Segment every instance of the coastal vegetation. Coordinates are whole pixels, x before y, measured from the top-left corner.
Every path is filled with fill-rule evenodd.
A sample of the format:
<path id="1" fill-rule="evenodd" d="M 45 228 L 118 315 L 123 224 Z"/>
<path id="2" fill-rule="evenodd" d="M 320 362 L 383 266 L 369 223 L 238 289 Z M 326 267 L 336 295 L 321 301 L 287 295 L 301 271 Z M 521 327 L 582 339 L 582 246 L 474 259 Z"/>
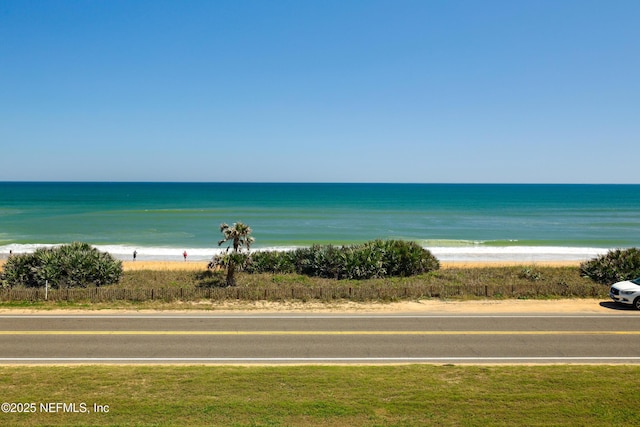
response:
<path id="1" fill-rule="evenodd" d="M 504 267 L 450 267 L 442 269 L 437 258 L 415 243 L 395 240 L 377 240 L 358 245 L 344 246 L 314 246 L 293 251 L 258 251 L 250 254 L 249 249 L 253 240 L 250 227 L 242 223 L 236 223 L 231 226 L 223 223 L 220 228 L 224 238 L 218 244 L 229 243 L 227 250 L 211 262 L 207 270 L 205 263 L 191 270 L 132 270 L 123 272 L 122 263 L 84 243 L 75 243 L 54 248 L 40 248 L 32 254 L 12 255 L 6 262 L 0 277 L 4 290 L 0 290 L 0 301 L 5 304 L 49 302 L 66 304 L 103 303 L 169 304 L 203 301 L 353 301 L 357 302 L 415 300 L 428 298 L 465 299 L 490 298 L 606 298 L 609 283 L 627 278 L 640 276 L 640 249 L 615 250 L 575 267 L 546 267 L 537 265 Z M 49 286 L 49 292 L 42 291 L 46 282 Z"/>
<path id="2" fill-rule="evenodd" d="M 633 279 L 640 276 L 640 249 L 636 248 L 630 248 L 626 249 L 618 249 L 609 251 L 608 253 L 597 257 L 581 264 L 580 269 L 582 274 L 598 283 L 606 284 L 610 284 L 621 281 Z"/>
<path id="3" fill-rule="evenodd" d="M 235 286 L 235 273 L 236 269 L 243 269 L 249 259 L 249 253 L 250 247 L 254 240 L 250 235 L 253 231 L 249 226 L 241 222 L 237 222 L 230 226 L 226 223 L 220 224 L 220 230 L 224 237 L 218 242 L 218 246 L 228 242 L 230 243 L 225 252 L 214 257 L 209 265 L 210 268 L 220 267 L 226 270 L 226 286 Z"/>
<path id="4" fill-rule="evenodd" d="M 217 302 L 248 302 L 263 301 L 286 302 L 321 302 L 325 303 L 413 301 L 432 298 L 458 300 L 475 299 L 498 299 L 608 298 L 608 288 L 581 275 L 578 266 L 555 267 L 539 266 L 463 267 L 449 267 L 414 276 L 356 280 L 340 280 L 308 276 L 295 273 L 280 274 L 240 272 L 236 274 L 236 287 L 226 287 L 225 272 L 208 270 L 203 262 L 200 269 L 196 264 L 193 270 L 126 270 L 118 283 L 109 286 L 80 289 L 61 289 L 50 291 L 46 303 L 43 289 L 19 287 L 0 291 L 0 304 L 7 306 L 21 305 L 51 307 L 118 308 L 133 305 L 139 308 L 215 309 Z"/>
<path id="5" fill-rule="evenodd" d="M 404 277 L 427 273 L 440 267 L 438 259 L 425 249 L 413 241 L 391 240 L 376 240 L 362 244 L 337 247 L 332 245 L 314 245 L 308 248 L 301 248 L 291 251 L 262 251 L 253 253 L 247 266 L 246 271 L 250 273 L 271 273 L 278 274 L 295 273 L 308 276 L 325 278 L 357 280 L 391 277 Z"/>
<path id="6" fill-rule="evenodd" d="M 250 235 L 253 229 L 240 221 L 230 226 L 224 222 L 220 227 L 223 236 L 218 245 L 231 242 L 224 253 L 214 256 L 208 267 L 212 269 L 220 268 L 227 272 L 225 282 L 227 286 L 236 286 L 235 271 L 245 271 L 249 273 L 295 274 L 340 280 L 358 280 L 391 277 L 404 277 L 427 273 L 440 267 L 438 259 L 425 249 L 413 241 L 393 240 L 375 240 L 361 244 L 340 246 L 328 245 L 315 245 L 290 251 L 258 251 L 250 254 L 250 247 L 254 240 Z"/>
<path id="7" fill-rule="evenodd" d="M 11 255 L 4 266 L 0 278 L 3 286 L 14 287 L 43 287 L 47 285 L 53 289 L 60 288 L 66 288 L 110 285 L 119 281 L 123 273 L 122 262 L 113 258 L 110 254 L 99 251 L 86 243 L 74 242 L 73 243 L 50 248 L 39 248 L 30 254 Z"/>

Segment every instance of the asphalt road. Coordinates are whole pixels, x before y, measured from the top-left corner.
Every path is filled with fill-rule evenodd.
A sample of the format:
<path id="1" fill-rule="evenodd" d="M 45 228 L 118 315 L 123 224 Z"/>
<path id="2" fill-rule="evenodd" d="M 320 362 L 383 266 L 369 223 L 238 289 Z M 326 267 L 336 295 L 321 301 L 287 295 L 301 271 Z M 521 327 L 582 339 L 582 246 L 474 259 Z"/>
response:
<path id="1" fill-rule="evenodd" d="M 185 315 L 0 315 L 0 364 L 129 363 L 251 364 L 358 363 L 374 364 L 391 363 L 483 363 L 490 364 L 513 363 L 640 363 L 640 316 L 636 311 L 602 315 L 555 315 L 551 314 L 493 315 L 218 315 L 205 314 Z"/>

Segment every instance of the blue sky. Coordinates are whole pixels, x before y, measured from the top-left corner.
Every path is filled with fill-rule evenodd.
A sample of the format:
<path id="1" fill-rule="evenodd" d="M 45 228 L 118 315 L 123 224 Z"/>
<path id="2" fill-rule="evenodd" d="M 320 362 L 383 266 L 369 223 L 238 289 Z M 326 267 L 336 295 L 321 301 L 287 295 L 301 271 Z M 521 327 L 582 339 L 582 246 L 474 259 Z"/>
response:
<path id="1" fill-rule="evenodd" d="M 0 0 L 0 180 L 363 182 L 477 182 L 640 183 L 637 165 L 640 155 L 640 1 L 409 0 L 181 1 L 141 0 L 45 1 Z"/>

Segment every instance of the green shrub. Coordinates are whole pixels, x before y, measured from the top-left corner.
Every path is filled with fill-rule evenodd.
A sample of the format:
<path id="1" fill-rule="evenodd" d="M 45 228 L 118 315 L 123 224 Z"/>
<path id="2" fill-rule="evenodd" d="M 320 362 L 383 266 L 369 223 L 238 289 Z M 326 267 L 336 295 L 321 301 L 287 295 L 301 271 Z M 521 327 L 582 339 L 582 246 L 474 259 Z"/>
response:
<path id="1" fill-rule="evenodd" d="M 51 248 L 39 248 L 31 254 L 13 255 L 7 261 L 2 272 L 2 281 L 9 286 L 44 287 L 46 280 L 52 288 L 85 287 L 92 285 L 99 286 L 117 283 L 122 275 L 122 262 L 114 259 L 110 254 L 101 252 L 85 243 L 74 242 L 74 243 Z"/>
<path id="2" fill-rule="evenodd" d="M 640 277 L 640 249 L 636 248 L 611 250 L 606 254 L 585 262 L 581 264 L 580 269 L 582 275 L 590 278 L 598 283 L 609 284 L 620 281 L 632 279 L 636 277 Z"/>
<path id="3" fill-rule="evenodd" d="M 338 247 L 331 245 L 316 245 L 287 252 L 269 251 L 256 252 L 252 254 L 251 261 L 245 270 L 251 273 L 296 273 L 310 276 L 339 279 L 362 279 L 381 278 L 395 276 L 410 276 L 425 273 L 439 268 L 439 262 L 431 253 L 414 242 L 410 242 L 398 240 L 375 240 L 364 244 Z"/>
<path id="4" fill-rule="evenodd" d="M 293 251 L 258 251 L 251 254 L 250 260 L 245 269 L 247 271 L 256 273 L 263 272 L 294 273 L 296 270 L 293 256 Z"/>
<path id="5" fill-rule="evenodd" d="M 391 240 L 383 241 L 377 240 L 371 243 L 380 246 L 379 250 L 383 252 L 383 261 L 388 276 L 398 276 L 402 277 L 420 274 L 439 269 L 440 265 L 438 259 L 425 249 L 413 241 Z"/>

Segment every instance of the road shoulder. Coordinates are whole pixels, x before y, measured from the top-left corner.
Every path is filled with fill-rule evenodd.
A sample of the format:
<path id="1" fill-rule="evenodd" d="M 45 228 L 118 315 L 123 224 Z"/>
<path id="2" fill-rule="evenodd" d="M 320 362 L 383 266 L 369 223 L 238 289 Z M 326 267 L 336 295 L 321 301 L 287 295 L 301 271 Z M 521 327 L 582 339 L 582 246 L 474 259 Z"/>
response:
<path id="1" fill-rule="evenodd" d="M 138 310 L 126 309 L 74 309 L 40 309 L 6 308 L 0 309 L 0 314 L 84 314 L 88 315 L 125 314 L 137 313 L 144 314 L 152 313 L 199 314 L 265 314 L 270 313 L 281 314 L 288 313 L 365 314 L 369 313 L 388 314 L 517 314 L 529 313 L 538 314 L 544 313 L 563 314 L 633 314 L 640 315 L 640 311 L 608 301 L 599 299 L 520 300 L 513 299 L 505 300 L 468 300 L 464 301 L 452 300 L 426 299 L 425 300 L 383 303 L 332 302 L 328 303 L 316 302 L 270 302 L 266 301 L 244 302 L 212 302 L 184 303 L 184 308 L 173 306 L 171 310 L 155 309 L 142 309 Z"/>

